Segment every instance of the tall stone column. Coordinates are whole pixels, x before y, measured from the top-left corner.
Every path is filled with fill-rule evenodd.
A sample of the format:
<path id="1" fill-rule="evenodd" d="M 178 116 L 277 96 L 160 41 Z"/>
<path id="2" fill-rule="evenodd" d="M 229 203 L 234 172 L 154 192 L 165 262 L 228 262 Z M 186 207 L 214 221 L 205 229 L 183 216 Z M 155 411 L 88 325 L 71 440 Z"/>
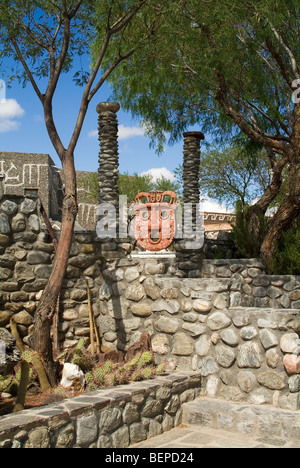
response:
<path id="1" fill-rule="evenodd" d="M 100 143 L 99 166 L 99 194 L 98 198 L 100 207 L 104 204 L 111 204 L 115 209 L 115 218 L 116 222 L 115 227 L 115 233 L 118 234 L 119 206 L 119 191 L 118 187 L 119 165 L 118 136 L 118 126 L 117 113 L 120 109 L 120 104 L 115 102 L 106 102 L 98 104 L 97 109 L 99 116 L 99 139 Z M 113 227 L 113 221 L 109 224 Z M 111 213 L 112 218 L 113 220 L 113 213 Z"/>
<path id="2" fill-rule="evenodd" d="M 184 138 L 184 147 L 183 154 L 184 158 L 183 165 L 183 195 L 184 203 L 191 203 L 194 205 L 199 204 L 200 196 L 199 177 L 199 173 L 200 169 L 201 141 L 205 139 L 203 133 L 199 132 L 187 132 L 183 134 Z"/>
<path id="3" fill-rule="evenodd" d="M 183 239 L 176 242 L 175 244 L 177 263 L 178 268 L 188 276 L 197 276 L 196 271 L 200 269 L 200 264 L 203 257 L 203 250 L 204 228 L 201 224 L 199 209 L 200 195 L 199 179 L 201 148 L 201 141 L 205 139 L 203 133 L 199 132 L 187 132 L 183 134 L 184 138 L 183 160 L 183 192 L 184 212 L 183 235 Z M 187 215 L 188 211 L 190 215 L 189 222 L 187 224 Z"/>
<path id="4" fill-rule="evenodd" d="M 110 203 L 118 207 L 119 199 L 118 181 L 119 167 L 118 134 L 118 126 L 117 113 L 120 109 L 120 104 L 113 102 L 106 102 L 104 103 L 100 103 L 97 107 L 97 111 L 99 115 L 99 138 L 100 144 L 99 167 L 99 203 Z"/>

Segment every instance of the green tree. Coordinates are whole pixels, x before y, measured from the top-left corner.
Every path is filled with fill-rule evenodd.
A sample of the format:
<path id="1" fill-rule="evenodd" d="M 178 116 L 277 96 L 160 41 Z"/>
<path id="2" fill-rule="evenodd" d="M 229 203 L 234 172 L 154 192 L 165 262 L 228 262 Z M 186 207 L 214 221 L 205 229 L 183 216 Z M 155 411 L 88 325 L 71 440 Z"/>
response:
<path id="1" fill-rule="evenodd" d="M 67 266 L 77 211 L 76 179 L 74 153 L 90 103 L 104 83 L 119 65 L 129 59 L 139 46 L 146 44 L 151 39 L 152 24 L 148 26 L 142 19 L 141 11 L 151 7 L 152 2 L 148 0 L 68 0 L 2 0 L 0 6 L 0 69 L 6 71 L 5 64 L 7 59 L 13 60 L 15 67 L 8 76 L 4 76 L 8 81 L 17 78 L 24 84 L 30 82 L 43 108 L 45 123 L 50 139 L 62 164 L 65 182 L 65 193 L 63 204 L 61 233 L 51 275 L 42 296 L 34 318 L 33 348 L 42 356 L 51 385 L 56 385 L 56 367 L 53 361 L 50 333 L 53 315 Z M 56 126 L 53 109 L 54 99 L 61 75 L 73 71 L 74 83 L 83 87 L 82 98 L 78 105 L 78 116 L 70 141 L 65 145 L 62 141 L 59 130 Z M 92 50 L 92 64 L 86 70 L 75 68 L 77 59 L 85 54 L 91 55 Z M 129 26 L 131 38 L 129 42 L 127 37 Z M 134 28 L 130 27 L 135 22 Z"/>
<path id="2" fill-rule="evenodd" d="M 151 175 L 144 175 L 142 176 L 136 173 L 132 175 L 127 173 L 119 175 L 118 186 L 120 195 L 124 195 L 127 196 L 128 204 L 135 200 L 136 195 L 141 192 L 148 192 L 152 190 L 175 191 L 180 197 L 180 187 L 178 182 L 173 182 L 167 179 L 163 176 L 155 181 Z M 87 200 L 91 203 L 98 204 L 98 194 L 99 186 L 98 173 L 94 173 L 85 175 L 80 180 L 80 186 L 88 191 Z"/>
<path id="3" fill-rule="evenodd" d="M 148 192 L 154 188 L 153 180 L 150 175 L 141 176 L 136 173 L 132 175 L 126 174 L 120 174 L 118 182 L 119 191 L 120 195 L 127 196 L 128 204 L 135 200 L 136 195 L 141 192 Z"/>
<path id="4" fill-rule="evenodd" d="M 170 2 L 171 7 L 164 19 L 163 27 L 156 35 L 159 46 L 154 42 L 143 52 L 132 57 L 126 67 L 121 67 L 113 79 L 115 92 L 125 107 L 144 118 L 153 137 L 160 145 L 166 142 L 166 132 L 170 133 L 170 142 L 177 140 L 190 125 L 201 124 L 202 131 L 210 133 L 217 143 L 222 143 L 242 135 L 266 149 L 272 170 L 272 179 L 262 196 L 248 212 L 248 221 L 254 234 L 260 232 L 259 221 L 277 195 L 282 184 L 282 170 L 288 168 L 288 189 L 278 211 L 271 221 L 261 247 L 261 253 L 267 264 L 271 262 L 282 233 L 290 227 L 300 211 L 300 113 L 299 92 L 294 93 L 300 82 L 300 51 L 298 41 L 300 31 L 299 0 L 270 0 L 241 2 L 237 0 L 218 0 L 211 2 L 200 0 L 179 0 Z"/>

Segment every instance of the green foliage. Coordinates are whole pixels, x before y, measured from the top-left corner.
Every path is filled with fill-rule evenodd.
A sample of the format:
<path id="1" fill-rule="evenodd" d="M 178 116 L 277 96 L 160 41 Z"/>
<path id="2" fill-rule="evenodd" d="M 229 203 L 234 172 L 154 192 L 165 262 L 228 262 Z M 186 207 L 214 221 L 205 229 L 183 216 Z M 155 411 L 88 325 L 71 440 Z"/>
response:
<path id="1" fill-rule="evenodd" d="M 112 78 L 115 93 L 122 104 L 135 114 L 143 117 L 153 138 L 160 143 L 164 143 L 167 139 L 166 131 L 170 133 L 170 143 L 181 137 L 183 129 L 200 122 L 203 131 L 212 131 L 218 140 L 223 140 L 230 134 L 234 124 L 222 110 L 216 98 L 220 85 L 220 78 L 223 78 L 235 109 L 254 114 L 258 124 L 266 131 L 275 129 L 281 112 L 287 112 L 286 101 L 291 99 L 290 87 L 282 74 L 282 70 L 268 49 L 265 40 L 269 38 L 283 57 L 283 64 L 294 77 L 287 52 L 280 47 L 274 30 L 276 27 L 283 39 L 289 46 L 298 60 L 299 56 L 297 36 L 299 28 L 298 2 L 285 0 L 274 8 L 274 2 L 246 2 L 217 0 L 213 2 L 204 2 L 195 0 L 161 2 L 158 8 L 163 22 L 156 34 L 156 39 L 134 55 L 126 66 L 122 66 Z M 285 105 L 279 107 L 279 102 Z"/>
<path id="2" fill-rule="evenodd" d="M 87 372 L 91 370 L 93 367 L 93 361 L 92 357 L 90 353 L 84 349 L 85 341 L 84 339 L 80 339 L 78 343 L 74 350 L 66 354 L 66 362 L 68 362 L 79 366 L 79 367 L 83 372 Z"/>
<path id="3" fill-rule="evenodd" d="M 278 247 L 273 261 L 271 267 L 271 269 L 274 274 L 287 275 L 300 275 L 300 223 L 298 222 L 295 226 L 284 233 Z"/>
<path id="4" fill-rule="evenodd" d="M 129 383 L 131 381 L 139 381 L 152 378 L 164 371 L 165 366 L 163 363 L 156 367 L 154 362 L 152 352 L 146 352 L 141 354 L 137 354 L 131 361 L 123 364 L 115 364 L 109 361 L 106 362 L 102 365 L 97 365 L 90 371 L 85 374 L 86 383 L 89 390 L 92 391 L 109 386 L 122 385 Z"/>
<path id="5" fill-rule="evenodd" d="M 267 157 L 262 148 L 253 148 L 249 151 L 243 146 L 232 145 L 223 148 L 210 150 L 203 153 L 201 158 L 200 177 L 200 186 L 202 195 L 206 195 L 210 198 L 216 200 L 220 203 L 224 203 L 230 206 L 235 206 L 236 202 L 240 201 L 243 207 L 248 203 L 261 196 L 269 182 L 269 175 L 270 165 Z"/>
<path id="6" fill-rule="evenodd" d="M 140 175 L 136 173 L 132 175 L 127 173 L 119 175 L 118 186 L 120 195 L 127 196 L 128 204 L 135 200 L 136 195 L 141 192 L 145 192 L 147 193 L 152 190 L 172 191 L 176 192 L 179 197 L 181 193 L 180 183 L 177 181 L 173 182 L 167 179 L 163 176 L 156 180 L 155 181 L 151 175 Z M 98 173 L 89 173 L 79 178 L 78 182 L 78 186 L 86 191 L 84 198 L 85 202 L 97 204 L 98 202 L 98 194 L 99 186 Z"/>
<path id="7" fill-rule="evenodd" d="M 246 217 L 249 206 L 247 206 L 243 209 L 241 202 L 237 202 L 236 209 L 236 221 L 232 231 L 231 236 L 234 242 L 236 247 L 243 258 L 255 258 L 260 257 L 261 242 L 267 229 L 268 224 L 268 220 L 263 216 L 260 217 L 260 229 L 259 236 L 255 236 L 249 227 Z"/>

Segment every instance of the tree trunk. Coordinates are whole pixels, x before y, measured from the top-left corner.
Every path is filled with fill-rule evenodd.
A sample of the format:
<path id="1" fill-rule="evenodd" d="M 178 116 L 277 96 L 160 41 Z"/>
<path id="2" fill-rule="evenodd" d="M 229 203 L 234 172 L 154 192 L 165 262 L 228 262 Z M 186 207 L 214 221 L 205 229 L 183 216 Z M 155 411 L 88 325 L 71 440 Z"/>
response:
<path id="1" fill-rule="evenodd" d="M 64 157 L 62 158 L 65 181 L 65 194 L 63 202 L 62 223 L 60 236 L 54 261 L 51 275 L 42 296 L 34 318 L 33 346 L 43 361 L 51 386 L 55 386 L 57 382 L 56 364 L 54 363 L 51 336 L 52 321 L 57 301 L 66 271 L 73 238 L 74 226 L 77 214 L 76 177 L 73 154 L 66 151 Z"/>
<path id="2" fill-rule="evenodd" d="M 278 244 L 281 238 L 283 233 L 289 229 L 300 212 L 300 192 L 299 190 L 298 200 L 298 204 L 294 204 L 293 198 L 288 195 L 285 200 L 276 214 L 273 218 L 271 222 L 261 247 L 261 254 L 267 268 L 271 273 L 272 269 L 272 261 L 275 255 Z M 298 178 L 300 179 L 300 166 Z"/>
<path id="3" fill-rule="evenodd" d="M 293 132 L 291 146 L 291 150 L 289 154 L 289 190 L 284 201 L 276 214 L 273 218 L 263 242 L 261 249 L 261 253 L 267 267 L 267 268 L 271 268 L 271 263 L 282 235 L 286 231 L 291 227 L 294 221 L 298 216 L 300 212 L 300 103 L 295 105 L 294 114 Z"/>
<path id="4" fill-rule="evenodd" d="M 282 173 L 288 162 L 288 157 L 287 155 L 274 164 L 272 164 L 273 174 L 271 183 L 266 189 L 262 196 L 254 205 L 250 207 L 246 215 L 246 219 L 249 227 L 249 231 L 253 237 L 253 241 L 258 247 L 258 251 L 260 250 L 263 239 L 264 234 L 265 234 L 262 230 L 262 220 L 265 216 L 266 212 L 271 204 L 275 199 L 279 193 L 282 185 Z M 271 163 L 273 162 L 271 159 Z"/>

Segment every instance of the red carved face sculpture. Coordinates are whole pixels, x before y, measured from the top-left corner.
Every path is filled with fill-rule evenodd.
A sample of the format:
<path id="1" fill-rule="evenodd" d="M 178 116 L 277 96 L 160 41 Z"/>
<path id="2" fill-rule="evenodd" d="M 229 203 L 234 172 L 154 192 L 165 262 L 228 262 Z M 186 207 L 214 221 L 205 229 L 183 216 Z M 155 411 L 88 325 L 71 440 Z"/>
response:
<path id="1" fill-rule="evenodd" d="M 136 198 L 136 203 L 132 204 L 136 212 L 135 237 L 140 246 L 149 251 L 159 251 L 165 249 L 170 246 L 174 239 L 176 227 L 175 216 L 176 209 L 178 208 L 178 203 L 175 203 L 177 197 L 174 192 L 151 191 L 150 193 L 139 193 Z M 164 200 L 169 198 L 169 202 Z"/>

